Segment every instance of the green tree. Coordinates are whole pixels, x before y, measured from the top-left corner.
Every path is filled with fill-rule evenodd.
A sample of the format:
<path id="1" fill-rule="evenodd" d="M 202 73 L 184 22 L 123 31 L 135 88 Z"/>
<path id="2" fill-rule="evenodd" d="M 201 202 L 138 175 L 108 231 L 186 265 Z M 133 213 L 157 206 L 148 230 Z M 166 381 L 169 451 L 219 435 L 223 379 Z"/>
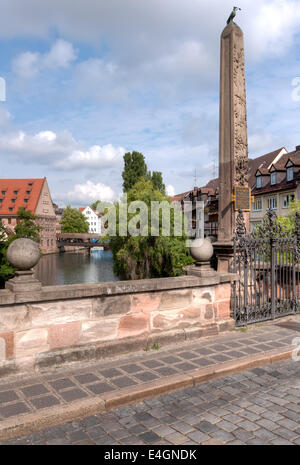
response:
<path id="1" fill-rule="evenodd" d="M 89 224 L 85 216 L 78 210 L 70 206 L 66 206 L 68 207 L 64 210 L 61 222 L 60 221 L 62 233 L 88 233 L 89 229 Z"/>
<path id="2" fill-rule="evenodd" d="M 157 171 L 153 171 L 151 176 L 151 180 L 153 185 L 155 189 L 162 193 L 164 196 L 165 194 L 165 185 L 163 182 L 162 173 Z"/>
<path id="3" fill-rule="evenodd" d="M 14 270 L 7 260 L 6 255 L 6 251 L 8 246 L 8 242 L 7 240 L 8 238 L 5 227 L 1 219 L 0 220 L 0 288 L 4 287 L 4 282 L 13 276 Z"/>
<path id="4" fill-rule="evenodd" d="M 174 210 L 170 208 L 170 221 L 171 227 L 170 236 L 164 236 L 161 213 L 159 216 L 158 227 L 159 235 L 151 235 L 151 210 L 150 206 L 152 201 L 163 202 L 169 206 L 170 203 L 163 194 L 154 188 L 152 182 L 143 179 L 138 182 L 128 191 L 127 195 L 128 205 L 132 202 L 139 200 L 144 202 L 148 207 L 148 221 L 145 232 L 150 234 L 144 235 L 132 236 L 128 235 L 124 236 L 120 234 L 120 224 L 117 224 L 117 235 L 109 237 L 114 261 L 114 271 L 121 279 L 139 279 L 159 277 L 178 276 L 182 274 L 182 267 L 189 264 L 194 263 L 185 242 L 187 238 L 184 236 L 174 236 Z M 135 215 L 135 213 L 127 213 L 127 224 Z M 117 204 L 117 222 L 119 217 L 120 204 Z M 183 222 L 183 215 L 180 211 L 180 218 Z"/>
<path id="5" fill-rule="evenodd" d="M 286 235 L 291 236 L 295 235 L 295 222 L 296 212 L 300 212 L 300 202 L 299 200 L 295 200 L 290 203 L 290 212 L 288 216 L 282 216 L 278 217 L 278 220 L 282 228 Z"/>
<path id="6" fill-rule="evenodd" d="M 147 175 L 147 167 L 144 156 L 143 154 L 135 151 L 131 152 L 133 153 L 128 152 L 123 156 L 124 162 L 124 169 L 122 173 L 123 181 L 123 192 L 128 192 L 141 177 L 146 179 Z"/>
<path id="7" fill-rule="evenodd" d="M 42 229 L 43 228 L 36 223 L 37 218 L 29 209 L 28 211 L 23 208 L 19 208 L 17 215 L 17 224 L 14 229 L 14 233 L 8 237 L 8 243 L 10 243 L 16 239 L 21 238 L 27 238 L 32 240 L 38 243 L 40 242 L 40 234 L 39 234 Z"/>

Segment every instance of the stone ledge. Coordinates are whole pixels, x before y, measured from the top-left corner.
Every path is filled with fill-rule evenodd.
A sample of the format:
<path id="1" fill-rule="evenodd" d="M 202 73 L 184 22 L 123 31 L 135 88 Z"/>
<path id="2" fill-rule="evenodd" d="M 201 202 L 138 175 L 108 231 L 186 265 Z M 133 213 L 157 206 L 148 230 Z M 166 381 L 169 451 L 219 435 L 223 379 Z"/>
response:
<path id="1" fill-rule="evenodd" d="M 55 286 L 43 286 L 40 292 L 33 292 L 26 295 L 20 295 L 6 289 L 0 291 L 0 311 L 2 306 L 10 304 L 19 303 L 47 302 L 47 301 L 94 297 L 108 296 L 139 293 L 154 291 L 174 290 L 179 289 L 214 285 L 227 282 L 231 282 L 237 279 L 236 274 L 226 273 L 217 273 L 215 277 L 199 278 L 192 276 L 185 276 L 166 278 L 158 278 L 128 281 L 122 281 L 103 283 L 98 283 L 78 284 Z"/>
<path id="2" fill-rule="evenodd" d="M 203 337 L 207 337 L 220 334 L 219 333 L 232 330 L 234 326 L 234 320 L 221 321 L 213 324 L 174 330 L 163 331 L 159 333 L 141 335 L 136 337 L 131 337 L 108 341 L 75 346 L 68 348 L 57 349 L 41 353 L 36 355 L 35 364 L 35 371 L 42 371 L 49 368 L 60 367 L 66 363 L 80 362 L 86 360 L 98 360 L 134 352 L 138 350 L 147 350 L 155 344 L 165 345 L 182 342 Z"/>

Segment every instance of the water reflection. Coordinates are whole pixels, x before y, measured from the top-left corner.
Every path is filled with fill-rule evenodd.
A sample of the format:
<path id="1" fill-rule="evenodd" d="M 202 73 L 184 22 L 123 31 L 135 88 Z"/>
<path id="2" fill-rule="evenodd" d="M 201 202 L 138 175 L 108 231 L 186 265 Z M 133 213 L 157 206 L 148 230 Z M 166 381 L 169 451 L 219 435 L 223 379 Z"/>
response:
<path id="1" fill-rule="evenodd" d="M 113 264 L 111 251 L 103 250 L 92 250 L 90 256 L 86 253 L 71 253 L 53 254 L 42 256 L 40 261 L 35 270 L 35 276 L 41 281 L 43 285 L 51 285 L 74 284 L 100 282 L 115 281 L 119 279 L 113 274 Z"/>

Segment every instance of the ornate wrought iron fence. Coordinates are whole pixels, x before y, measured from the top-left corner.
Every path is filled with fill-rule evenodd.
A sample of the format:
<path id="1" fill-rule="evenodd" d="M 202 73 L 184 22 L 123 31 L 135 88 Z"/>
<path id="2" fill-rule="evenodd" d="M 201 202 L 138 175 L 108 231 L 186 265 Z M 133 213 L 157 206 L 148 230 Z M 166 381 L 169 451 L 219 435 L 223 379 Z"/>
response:
<path id="1" fill-rule="evenodd" d="M 239 275 L 239 280 L 234 284 L 233 301 L 234 316 L 236 321 L 236 325 L 240 326 L 281 317 L 299 312 L 300 282 L 300 215 L 296 214 L 295 224 L 296 228 L 295 234 L 291 237 L 285 236 L 274 211 L 268 211 L 260 228 L 260 234 L 254 231 L 251 235 L 245 235 L 246 229 L 242 212 L 240 210 L 237 217 L 236 237 L 234 239 L 234 250 L 233 271 Z"/>

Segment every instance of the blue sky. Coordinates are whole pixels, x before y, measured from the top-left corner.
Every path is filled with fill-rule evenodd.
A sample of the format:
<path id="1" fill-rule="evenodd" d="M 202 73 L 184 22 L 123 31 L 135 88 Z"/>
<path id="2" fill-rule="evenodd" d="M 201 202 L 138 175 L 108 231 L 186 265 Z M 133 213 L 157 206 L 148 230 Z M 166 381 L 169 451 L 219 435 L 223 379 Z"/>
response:
<path id="1" fill-rule="evenodd" d="M 60 204 L 85 205 L 96 199 L 111 200 L 117 199 L 122 189 L 122 157 L 125 151 L 137 150 L 144 153 L 149 169 L 162 171 L 169 193 L 186 191 L 194 186 L 195 168 L 199 187 L 211 179 L 216 171 L 218 155 L 219 41 L 233 2 L 225 0 L 150 0 L 42 0 L 11 0 L 0 6 L 0 75 L 6 79 L 6 102 L 0 102 L 0 141 L 1 177 L 47 177 L 54 201 Z M 236 21 L 244 31 L 246 66 L 249 156 L 254 157 L 284 146 L 289 150 L 300 144 L 300 0 L 240 0 L 239 5 L 242 9 Z"/>

